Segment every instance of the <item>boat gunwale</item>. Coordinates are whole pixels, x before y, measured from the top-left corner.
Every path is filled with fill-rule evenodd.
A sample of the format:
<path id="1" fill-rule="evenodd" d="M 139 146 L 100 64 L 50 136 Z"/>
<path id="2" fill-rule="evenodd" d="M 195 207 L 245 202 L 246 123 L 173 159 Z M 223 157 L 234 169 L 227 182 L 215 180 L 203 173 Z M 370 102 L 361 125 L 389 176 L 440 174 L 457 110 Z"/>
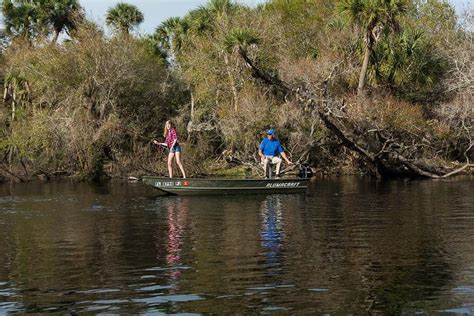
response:
<path id="1" fill-rule="evenodd" d="M 193 188 L 185 187 L 187 188 L 175 187 L 158 187 L 154 186 L 154 188 L 166 194 L 175 195 L 201 195 L 214 195 L 218 193 L 223 194 L 235 195 L 252 193 L 259 194 L 290 194 L 306 192 L 307 186 L 292 187 L 290 188 L 286 187 L 272 188 L 271 189 L 264 187 L 250 187 L 246 188 L 242 187 L 238 187 L 212 188 L 195 187 Z"/>
<path id="2" fill-rule="evenodd" d="M 196 191 L 200 190 L 207 191 L 215 190 L 217 191 L 221 190 L 224 191 L 229 190 L 227 191 L 236 190 L 286 190 L 290 189 L 291 190 L 305 189 L 308 187 L 304 186 L 284 187 L 218 187 L 220 188 L 212 187 L 181 187 L 175 186 L 165 187 L 161 187 L 155 186 L 155 188 L 161 189 L 165 188 L 165 191 L 168 187 L 169 188 L 173 190 L 188 191 Z"/>
<path id="3" fill-rule="evenodd" d="M 281 182 L 296 181 L 303 182 L 310 181 L 310 178 L 285 178 L 263 179 L 234 179 L 222 178 L 224 179 L 216 178 L 173 178 L 161 177 L 147 176 L 142 177 L 142 181 L 149 180 L 153 180 L 176 181 L 212 181 L 235 182 L 263 182 L 261 181 L 268 182 Z"/>

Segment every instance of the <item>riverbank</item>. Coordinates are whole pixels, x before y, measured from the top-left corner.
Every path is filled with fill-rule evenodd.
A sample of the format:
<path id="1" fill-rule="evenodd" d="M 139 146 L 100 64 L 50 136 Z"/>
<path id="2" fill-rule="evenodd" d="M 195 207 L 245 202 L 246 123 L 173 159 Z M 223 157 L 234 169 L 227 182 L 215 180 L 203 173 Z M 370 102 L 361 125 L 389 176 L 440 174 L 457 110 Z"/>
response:
<path id="1" fill-rule="evenodd" d="M 0 183 L 15 182 L 15 183 L 36 181 L 34 180 L 46 181 L 64 179 L 69 179 L 80 182 L 120 182 L 135 181 L 143 176 L 150 175 L 168 177 L 168 172 L 164 163 L 158 162 L 155 169 L 142 168 L 125 172 L 119 169 L 111 164 L 107 164 L 104 169 L 101 177 L 92 179 L 83 175 L 72 172 L 63 170 L 50 172 L 44 170 L 31 173 L 25 173 L 23 168 L 16 167 L 12 170 L 4 169 L 0 169 Z M 195 178 L 212 177 L 238 178 L 242 179 L 249 178 L 259 178 L 263 177 L 263 168 L 257 164 L 238 165 L 221 162 L 211 161 L 202 163 L 198 170 L 186 169 L 189 177 Z M 374 176 L 367 172 L 356 163 L 349 161 L 342 166 L 310 166 L 314 177 L 318 178 L 348 176 L 355 176 L 365 178 L 373 178 Z M 289 177 L 296 177 L 298 174 L 298 169 L 295 165 L 288 168 L 285 166 L 281 169 L 285 175 Z M 473 168 L 466 168 L 466 170 L 457 174 L 457 177 L 474 176 L 474 172 Z M 189 166 L 191 163 L 185 160 L 185 166 Z M 174 172 L 178 172 L 177 167 Z"/>

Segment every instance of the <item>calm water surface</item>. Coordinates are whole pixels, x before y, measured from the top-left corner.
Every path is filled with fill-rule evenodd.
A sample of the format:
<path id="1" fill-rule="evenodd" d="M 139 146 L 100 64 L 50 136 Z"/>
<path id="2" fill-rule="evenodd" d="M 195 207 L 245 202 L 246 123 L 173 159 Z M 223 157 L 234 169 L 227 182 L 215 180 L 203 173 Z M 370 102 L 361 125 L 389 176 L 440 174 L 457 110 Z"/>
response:
<path id="1" fill-rule="evenodd" d="M 130 313 L 251 314 L 255 313 L 300 314 L 474 314 L 474 186 L 471 178 L 446 181 L 403 181 L 379 182 L 354 178 L 342 178 L 331 180 L 316 180 L 307 195 L 276 195 L 189 197 L 157 197 L 155 191 L 140 184 L 113 184 L 98 186 L 68 182 L 0 185 L 0 314 L 33 312 L 125 314 Z"/>

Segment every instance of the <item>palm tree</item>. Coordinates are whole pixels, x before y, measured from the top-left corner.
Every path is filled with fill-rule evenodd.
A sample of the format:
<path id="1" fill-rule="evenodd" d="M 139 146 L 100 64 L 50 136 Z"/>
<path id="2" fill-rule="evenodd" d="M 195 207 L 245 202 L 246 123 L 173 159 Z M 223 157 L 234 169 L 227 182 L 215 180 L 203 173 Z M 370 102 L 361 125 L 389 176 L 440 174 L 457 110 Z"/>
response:
<path id="1" fill-rule="evenodd" d="M 39 16 L 43 19 L 42 24 L 46 25 L 47 29 L 52 31 L 53 36 L 51 42 L 56 43 L 59 36 L 64 30 L 69 34 L 76 26 L 78 21 L 83 18 L 82 9 L 78 1 L 76 0 L 39 0 Z"/>
<path id="2" fill-rule="evenodd" d="M 184 36 L 188 29 L 187 23 L 183 20 L 178 17 L 171 17 L 164 21 L 156 28 L 154 36 L 155 36 L 162 47 L 166 50 L 170 50 L 172 54 L 176 54 L 180 49 L 182 47 Z"/>
<path id="3" fill-rule="evenodd" d="M 231 70 L 229 58 L 229 53 L 236 51 L 247 61 L 247 54 L 248 48 L 252 45 L 257 45 L 260 41 L 257 35 L 253 31 L 246 29 L 234 29 L 224 38 L 224 46 L 225 50 L 224 55 L 224 61 L 229 79 L 233 95 L 234 109 L 237 113 L 238 109 L 238 105 L 239 101 L 238 96 L 238 89 L 233 75 Z"/>
<path id="4" fill-rule="evenodd" d="M 238 7 L 229 0 L 210 0 L 206 6 L 207 9 L 211 15 L 220 16 L 231 13 L 233 11 Z"/>
<path id="5" fill-rule="evenodd" d="M 247 53 L 248 48 L 252 45 L 259 44 L 260 40 L 257 34 L 251 30 L 247 29 L 242 29 L 238 28 L 232 30 L 226 37 L 224 41 L 224 46 L 227 51 L 231 52 L 236 49 L 240 53 Z"/>
<path id="6" fill-rule="evenodd" d="M 374 71 L 378 82 L 383 83 L 394 94 L 407 99 L 413 102 L 431 102 L 435 98 L 439 97 L 439 94 L 435 93 L 442 86 L 439 86 L 440 80 L 445 73 L 447 64 L 445 59 L 434 51 L 429 38 L 423 31 L 406 27 L 404 30 L 395 36 L 381 40 L 374 50 L 372 58 Z"/>
<path id="7" fill-rule="evenodd" d="M 210 12 L 206 6 L 200 6 L 196 9 L 191 11 L 186 15 L 184 19 L 186 20 L 189 25 L 190 29 L 192 29 L 195 34 L 202 35 L 207 31 L 212 29 L 213 19 Z"/>
<path id="8" fill-rule="evenodd" d="M 30 42 L 37 35 L 43 33 L 53 33 L 52 41 L 56 42 L 61 32 L 65 30 L 69 33 L 75 26 L 78 19 L 82 18 L 81 8 L 77 0 L 33 0 L 29 1 L 15 0 L 4 0 L 2 3 L 2 11 L 4 18 L 5 29 L 8 35 L 15 37 L 22 37 Z"/>
<path id="9" fill-rule="evenodd" d="M 184 18 L 174 17 L 170 17 L 159 25 L 155 31 L 154 36 L 161 44 L 162 48 L 171 51 L 169 55 L 174 55 L 178 54 L 191 32 L 195 35 L 202 35 L 206 32 L 212 30 L 215 26 L 214 24 L 216 19 L 232 12 L 238 7 L 229 0 L 210 0 L 205 6 L 201 6 L 196 9 L 189 12 Z"/>
<path id="10" fill-rule="evenodd" d="M 35 35 L 36 31 L 37 11 L 34 3 L 27 2 L 21 1 L 23 2 L 8 0 L 2 0 L 1 6 L 4 22 L 6 34 L 12 37 L 19 37 L 24 39 L 31 44 L 32 37 Z"/>
<path id="11" fill-rule="evenodd" d="M 25 78 L 18 73 L 13 72 L 9 73 L 5 76 L 3 99 L 4 103 L 10 101 L 11 105 L 11 121 L 15 120 L 17 106 L 22 104 L 31 102 L 31 98 L 30 88 L 28 83 Z"/>
<path id="12" fill-rule="evenodd" d="M 358 90 L 358 95 L 362 96 L 364 92 L 365 81 L 370 58 L 373 52 L 375 46 L 383 33 L 398 32 L 399 26 L 398 17 L 407 10 L 408 6 L 407 0 L 343 0 L 340 5 L 340 12 L 348 17 L 352 24 L 356 25 L 362 29 L 364 33 L 365 52 L 362 66 L 359 77 Z"/>
<path id="13" fill-rule="evenodd" d="M 168 52 L 163 47 L 161 42 L 153 35 L 147 35 L 143 37 L 142 36 L 141 40 L 149 49 L 152 54 L 160 59 L 165 64 L 167 64 L 168 54 Z"/>
<path id="14" fill-rule="evenodd" d="M 143 14 L 136 6 L 125 3 L 119 3 L 114 7 L 110 8 L 107 12 L 106 19 L 106 24 L 114 28 L 123 34 L 128 35 L 132 29 L 136 27 L 143 22 L 144 18 Z"/>

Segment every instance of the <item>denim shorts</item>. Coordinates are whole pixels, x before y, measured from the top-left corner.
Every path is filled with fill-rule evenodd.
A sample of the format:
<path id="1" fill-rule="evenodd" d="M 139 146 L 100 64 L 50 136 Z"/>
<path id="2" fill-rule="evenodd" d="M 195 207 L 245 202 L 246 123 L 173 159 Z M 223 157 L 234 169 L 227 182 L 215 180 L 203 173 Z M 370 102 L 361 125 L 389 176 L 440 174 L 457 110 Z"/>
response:
<path id="1" fill-rule="evenodd" d="M 170 153 L 181 153 L 182 150 L 179 144 L 175 144 L 173 147 L 172 149 L 171 147 Z"/>

